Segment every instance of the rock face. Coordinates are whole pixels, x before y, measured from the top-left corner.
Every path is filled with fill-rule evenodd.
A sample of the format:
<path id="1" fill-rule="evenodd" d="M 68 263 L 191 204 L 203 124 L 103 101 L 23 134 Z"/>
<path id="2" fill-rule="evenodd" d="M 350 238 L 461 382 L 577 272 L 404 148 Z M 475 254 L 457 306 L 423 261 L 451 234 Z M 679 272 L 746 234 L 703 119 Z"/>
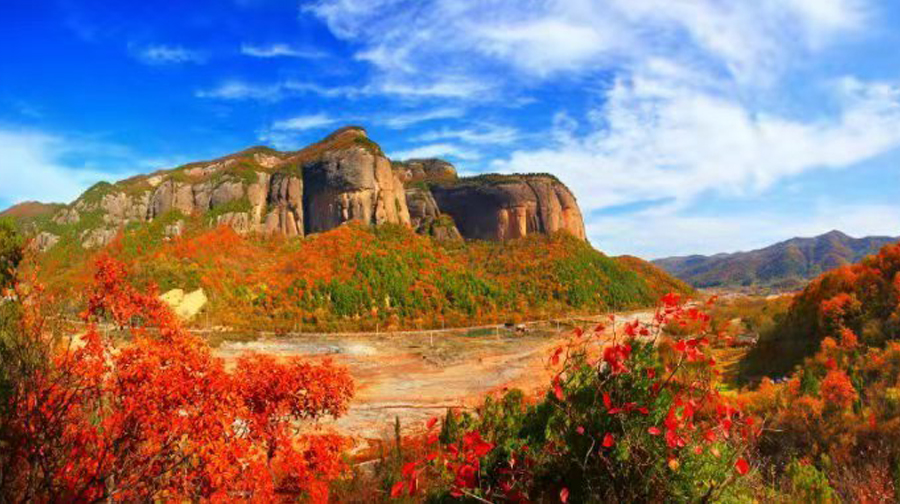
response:
<path id="1" fill-rule="evenodd" d="M 287 237 L 304 235 L 303 206 L 303 181 L 299 177 L 282 174 L 274 174 L 268 181 L 268 193 L 264 196 L 257 196 L 255 188 L 251 186 L 253 194 L 250 199 L 253 206 L 254 218 L 259 220 L 255 214 L 257 207 L 257 201 L 263 201 L 270 210 L 266 217 L 264 228 L 266 233 L 273 234 L 279 233 Z M 263 183 L 261 178 L 258 184 Z"/>
<path id="2" fill-rule="evenodd" d="M 455 184 L 435 185 L 431 189 L 438 206 L 442 211 L 452 216 L 461 234 L 467 238 L 490 240 L 504 240 L 520 238 L 536 233 L 551 233 L 564 230 L 581 239 L 586 239 L 582 217 L 575 198 L 567 188 L 553 177 L 544 175 L 513 175 L 509 176 L 491 175 L 461 181 Z"/>
<path id="3" fill-rule="evenodd" d="M 403 183 L 408 184 L 419 182 L 445 182 L 454 181 L 458 178 L 456 170 L 454 166 L 448 162 L 438 159 L 411 159 L 403 162 L 394 162 L 393 167 Z"/>
<path id="4" fill-rule="evenodd" d="M 371 224 L 396 223 L 409 225 L 410 219 L 403 183 L 393 171 L 389 159 L 361 144 L 338 150 L 325 152 L 320 159 L 303 167 L 304 205 L 305 228 L 308 233 L 330 230 L 347 221 L 358 221 Z M 343 136 L 355 135 L 355 131 L 343 132 Z"/>
<path id="5" fill-rule="evenodd" d="M 319 142 L 296 152 L 280 152 L 260 146 L 212 161 L 193 163 L 174 169 L 136 177 L 113 184 L 97 183 L 71 205 L 51 207 L 53 228 L 37 229 L 41 249 L 52 247 L 58 240 L 75 238 L 85 249 L 106 246 L 125 226 L 167 218 L 160 232 L 170 240 L 182 234 L 189 219 L 199 219 L 208 226 L 227 225 L 242 234 L 256 233 L 291 237 L 326 231 L 351 221 L 374 225 L 393 223 L 414 227 L 417 231 L 443 240 L 468 239 L 506 240 L 564 229 L 584 240 L 584 229 L 577 203 L 567 188 L 551 176 L 532 175 L 459 178 L 453 164 L 437 159 L 419 159 L 392 163 L 360 127 L 346 127 L 335 132 Z"/>

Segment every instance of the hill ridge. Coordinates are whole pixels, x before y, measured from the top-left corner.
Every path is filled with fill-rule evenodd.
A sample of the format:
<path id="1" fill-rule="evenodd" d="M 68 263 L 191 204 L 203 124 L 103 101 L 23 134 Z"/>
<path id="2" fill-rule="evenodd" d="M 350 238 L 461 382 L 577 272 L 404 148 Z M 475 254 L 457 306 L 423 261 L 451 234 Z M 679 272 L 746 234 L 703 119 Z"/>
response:
<path id="1" fill-rule="evenodd" d="M 793 237 L 759 249 L 710 255 L 698 254 L 657 259 L 651 262 L 696 287 L 717 287 L 756 286 L 789 289 L 799 288 L 807 281 L 825 272 L 847 264 L 856 263 L 866 256 L 877 252 L 883 245 L 899 241 L 899 237 L 879 236 L 868 236 L 855 238 L 839 230 L 835 229 L 821 235 L 810 237 Z"/>

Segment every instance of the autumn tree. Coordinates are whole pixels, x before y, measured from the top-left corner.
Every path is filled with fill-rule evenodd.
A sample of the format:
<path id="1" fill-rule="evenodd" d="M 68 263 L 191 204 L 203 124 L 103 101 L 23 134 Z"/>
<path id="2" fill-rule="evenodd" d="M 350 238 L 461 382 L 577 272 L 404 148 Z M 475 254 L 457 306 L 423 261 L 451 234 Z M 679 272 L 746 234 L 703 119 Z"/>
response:
<path id="1" fill-rule="evenodd" d="M 203 340 L 185 331 L 152 291 L 143 294 L 130 286 L 123 264 L 107 258 L 100 260 L 87 308 L 81 316 L 88 327 L 82 334 L 62 336 L 57 328 L 48 327 L 39 288 L 18 286 L 23 314 L 14 328 L 21 345 L 38 356 L 36 364 L 27 368 L 6 394 L 0 436 L 0 492 L 8 501 L 189 500 L 222 499 L 271 500 L 305 497 L 317 503 L 328 499 L 328 482 L 342 474 L 342 439 L 309 430 L 307 421 L 344 414 L 354 387 L 347 372 L 328 363 L 313 365 L 294 359 L 282 361 L 253 355 L 240 358 L 235 372 L 229 373 Z"/>
<path id="2" fill-rule="evenodd" d="M 21 236 L 12 222 L 8 219 L 0 218 L 0 289 L 9 287 L 14 277 L 14 272 L 22 258 L 23 254 L 23 241 Z"/>

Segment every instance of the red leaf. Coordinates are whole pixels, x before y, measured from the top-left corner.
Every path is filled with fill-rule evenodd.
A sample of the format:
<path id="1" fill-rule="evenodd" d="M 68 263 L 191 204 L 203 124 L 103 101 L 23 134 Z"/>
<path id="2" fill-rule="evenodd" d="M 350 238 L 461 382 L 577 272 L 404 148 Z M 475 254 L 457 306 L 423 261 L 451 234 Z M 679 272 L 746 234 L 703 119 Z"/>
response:
<path id="1" fill-rule="evenodd" d="M 653 426 L 653 427 L 648 428 L 648 433 L 655 436 L 661 434 L 661 430 L 657 427 Z"/>
<path id="2" fill-rule="evenodd" d="M 391 492 L 391 498 L 398 498 L 402 496 L 405 491 L 406 485 L 404 481 L 400 481 L 393 485 Z"/>
<path id="3" fill-rule="evenodd" d="M 607 448 L 611 448 L 615 443 L 615 439 L 611 433 L 606 433 L 603 439 L 602 443 L 603 447 Z"/>
<path id="4" fill-rule="evenodd" d="M 568 502 L 569 495 L 569 491 L 567 488 L 563 488 L 560 492 L 560 500 L 563 504 Z"/>
<path id="5" fill-rule="evenodd" d="M 554 394 L 559 401 L 564 401 L 565 397 L 564 396 L 563 390 L 560 384 L 559 375 L 553 380 L 553 388 Z"/>
<path id="6" fill-rule="evenodd" d="M 735 468 L 739 475 L 746 475 L 749 471 L 750 467 L 748 462 L 743 458 L 739 458 L 735 464 Z"/>
<path id="7" fill-rule="evenodd" d="M 426 426 L 428 430 L 432 429 L 436 424 L 438 420 L 437 417 L 432 417 L 432 418 L 428 420 Z"/>

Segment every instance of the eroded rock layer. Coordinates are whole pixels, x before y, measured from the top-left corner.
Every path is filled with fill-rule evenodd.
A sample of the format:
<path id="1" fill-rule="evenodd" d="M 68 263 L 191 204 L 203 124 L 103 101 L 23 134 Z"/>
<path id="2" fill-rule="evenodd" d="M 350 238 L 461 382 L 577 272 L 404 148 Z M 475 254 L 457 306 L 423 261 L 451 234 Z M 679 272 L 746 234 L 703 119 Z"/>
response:
<path id="1" fill-rule="evenodd" d="M 472 239 L 505 240 L 563 229 L 584 240 L 584 228 L 576 200 L 565 186 L 550 175 L 485 176 L 459 179 L 453 165 L 440 159 L 418 159 L 392 163 L 360 127 L 347 127 L 336 131 L 319 142 L 296 152 L 280 152 L 260 146 L 212 161 L 195 163 L 118 182 L 96 184 L 70 205 L 53 207 L 51 216 L 34 227 L 42 249 L 50 249 L 62 240 L 73 239 L 87 249 L 107 245 L 125 225 L 163 220 L 162 231 L 168 239 L 182 234 L 189 218 L 199 218 L 207 226 L 228 225 L 241 234 L 252 233 L 290 237 L 325 231 L 351 221 L 375 225 L 390 223 L 411 226 L 419 232 L 447 240 L 466 238 Z"/>
<path id="2" fill-rule="evenodd" d="M 437 184 L 431 187 L 431 191 L 440 210 L 452 216 L 461 234 L 467 238 L 490 240 L 504 240 L 521 238 L 534 233 L 549 233 L 564 230 L 581 239 L 586 239 L 582 217 L 575 198 L 568 189 L 554 177 L 547 175 L 490 175 L 461 180 L 454 184 Z"/>

